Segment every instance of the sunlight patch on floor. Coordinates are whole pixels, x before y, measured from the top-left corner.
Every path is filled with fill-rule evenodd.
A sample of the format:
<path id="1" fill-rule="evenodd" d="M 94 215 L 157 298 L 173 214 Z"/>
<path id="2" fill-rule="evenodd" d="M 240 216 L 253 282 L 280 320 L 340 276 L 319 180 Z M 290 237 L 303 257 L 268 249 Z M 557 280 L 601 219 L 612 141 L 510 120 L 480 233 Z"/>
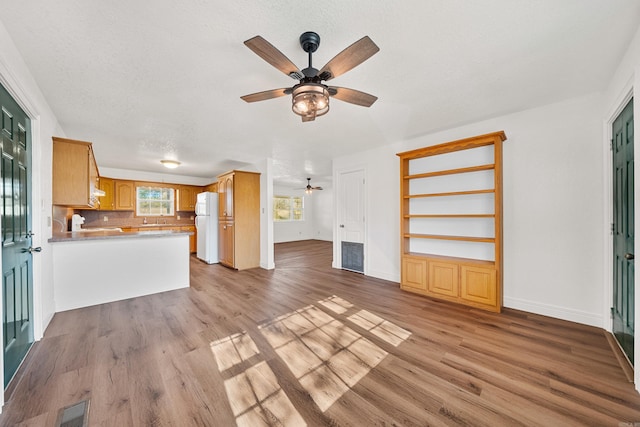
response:
<path id="1" fill-rule="evenodd" d="M 225 381 L 225 387 L 230 405 L 235 416 L 238 427 L 249 427 L 278 425 L 289 426 L 306 426 L 305 422 L 295 408 L 281 388 L 273 372 L 264 361 L 249 368 L 240 374 Z"/>
<path id="2" fill-rule="evenodd" d="M 228 400 L 237 423 L 238 427 L 253 427 L 278 425 L 296 427 L 305 427 L 306 423 L 281 388 L 272 370 L 265 361 L 261 361 L 249 367 L 240 373 L 225 380 L 224 384 Z M 249 360 L 260 353 L 255 343 L 247 333 L 243 331 L 218 340 L 211 343 L 210 347 L 214 355 L 220 372 L 224 374 L 228 370 Z"/>
<path id="3" fill-rule="evenodd" d="M 258 325 L 259 330 L 281 359 L 323 412 L 327 411 L 331 406 L 362 379 L 388 355 L 386 351 L 356 331 L 314 305 L 309 305 Z M 263 359 L 255 343 L 247 332 L 243 331 L 215 341 L 210 344 L 220 372 L 226 377 L 224 384 L 227 396 L 238 426 L 306 426 L 305 422 L 282 389 L 269 365 Z M 411 336 L 410 332 L 366 310 L 360 310 L 346 318 L 351 322 L 393 346 L 397 346 Z M 355 311 L 355 305 L 334 295 L 317 302 L 338 315 Z"/>
<path id="4" fill-rule="evenodd" d="M 353 305 L 347 301 L 335 295 L 330 297 L 323 300 L 319 301 L 319 303 L 337 314 L 341 314 L 345 313 L 348 309 L 353 307 Z"/>
<path id="5" fill-rule="evenodd" d="M 320 409 L 324 412 L 380 362 L 385 358 L 386 352 L 353 330 L 314 306 L 308 306 L 302 309 L 280 316 L 272 321 L 258 326 L 262 333 L 301 384 L 309 393 Z M 345 310 L 349 303 L 331 296 L 329 306 L 336 305 Z"/>
<path id="6" fill-rule="evenodd" d="M 224 371 L 260 353 L 258 349 L 253 341 L 245 331 L 212 342 L 210 345 L 212 351 L 215 356 L 218 366 L 220 372 Z"/>
<path id="7" fill-rule="evenodd" d="M 369 331 L 381 339 L 396 347 L 407 339 L 412 333 L 376 315 L 365 310 L 361 310 L 347 318 L 355 324 Z"/>

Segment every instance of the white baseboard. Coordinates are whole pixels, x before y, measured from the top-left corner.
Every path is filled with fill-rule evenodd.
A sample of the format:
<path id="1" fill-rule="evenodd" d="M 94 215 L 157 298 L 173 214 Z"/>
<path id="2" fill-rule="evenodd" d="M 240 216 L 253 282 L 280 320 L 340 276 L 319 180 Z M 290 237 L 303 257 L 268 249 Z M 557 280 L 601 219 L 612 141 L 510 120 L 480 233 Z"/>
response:
<path id="1" fill-rule="evenodd" d="M 383 271 L 373 270 L 369 269 L 367 272 L 367 275 L 372 277 L 397 283 L 399 287 L 400 278 L 399 275 L 390 274 L 390 273 Z"/>
<path id="2" fill-rule="evenodd" d="M 504 296 L 503 305 L 506 307 L 551 317 L 602 328 L 603 324 L 603 320 L 602 315 L 567 308 L 563 307 L 535 302 L 522 299 Z"/>

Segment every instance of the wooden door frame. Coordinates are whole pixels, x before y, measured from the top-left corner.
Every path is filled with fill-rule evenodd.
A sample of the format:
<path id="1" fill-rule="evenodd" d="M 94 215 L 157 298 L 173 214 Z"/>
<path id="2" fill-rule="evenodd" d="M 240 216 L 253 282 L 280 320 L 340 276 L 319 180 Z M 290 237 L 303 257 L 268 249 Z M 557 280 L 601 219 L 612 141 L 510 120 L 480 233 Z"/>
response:
<path id="1" fill-rule="evenodd" d="M 634 110 L 638 112 L 638 98 L 634 96 L 633 78 L 625 86 L 621 96 L 616 101 L 613 107 L 606 116 L 603 133 L 604 139 L 603 150 L 605 151 L 603 156 L 604 162 L 604 194 L 605 224 L 604 228 L 605 238 L 604 237 L 605 247 L 603 289 L 603 328 L 612 334 L 613 329 L 613 320 L 610 309 L 613 305 L 613 291 L 614 287 L 613 278 L 613 250 L 614 246 L 611 228 L 614 220 L 613 215 L 613 152 L 611 148 L 613 123 L 633 97 Z M 634 212 L 634 224 L 639 224 L 640 206 L 638 189 L 640 184 L 640 177 L 634 173 L 634 201 L 636 208 Z M 640 129 L 640 121 L 634 119 L 634 153 L 640 153 L 640 137 L 635 137 Z M 640 325 L 640 295 L 634 291 L 635 316 L 634 321 L 635 325 Z M 640 367 L 640 340 L 634 339 L 634 367 Z M 640 369 L 634 369 L 634 382 L 636 390 L 640 391 Z M 640 280 L 640 275 L 636 274 L 634 278 L 634 286 L 637 290 Z M 639 253 L 638 249 L 640 245 L 639 239 L 634 240 L 634 253 Z"/>
<path id="2" fill-rule="evenodd" d="M 364 177 L 363 192 L 363 210 L 365 219 L 363 239 L 364 255 L 363 274 L 368 276 L 369 266 L 367 252 L 368 220 L 367 187 L 368 181 L 367 167 L 364 165 L 357 165 L 357 166 L 341 169 L 334 170 L 333 174 L 334 194 L 333 239 L 333 257 L 332 268 L 342 269 L 342 256 L 341 245 L 339 239 L 338 225 L 340 220 L 339 213 L 340 205 L 339 207 L 340 180 L 340 176 L 347 173 L 362 172 Z"/>
<path id="3" fill-rule="evenodd" d="M 51 182 L 51 173 L 50 171 L 48 181 L 42 170 L 51 171 L 50 163 L 51 159 L 49 154 L 49 167 L 43 167 L 43 155 L 45 151 L 41 145 L 42 138 L 40 114 L 36 105 L 10 69 L 3 61 L 4 57 L 0 56 L 0 82 L 11 96 L 27 115 L 30 119 L 31 129 L 31 194 L 30 194 L 32 230 L 35 234 L 32 239 L 32 247 L 42 247 L 45 256 L 48 252 L 47 237 L 44 233 L 50 234 L 50 230 L 42 226 L 43 218 L 47 216 L 45 212 L 51 212 L 51 193 L 48 193 L 49 204 L 45 203 L 42 191 L 42 181 Z M 33 324 L 34 342 L 43 338 L 44 326 L 50 319 L 44 319 L 42 294 L 43 296 L 43 267 L 42 254 L 33 257 L 32 263 L 33 289 Z M 0 396 L 0 414 L 4 399 L 4 391 Z M 2 368 L 0 372 L 0 379 L 4 385 L 4 373 Z M 2 327 L 0 329 L 0 341 L 4 340 Z M 3 354 L 0 353 L 0 363 L 4 366 Z M 0 292 L 0 308 L 2 305 L 2 296 Z M 0 269 L 2 266 L 2 260 L 0 256 Z M 3 219 L 0 216 L 0 227 Z"/>

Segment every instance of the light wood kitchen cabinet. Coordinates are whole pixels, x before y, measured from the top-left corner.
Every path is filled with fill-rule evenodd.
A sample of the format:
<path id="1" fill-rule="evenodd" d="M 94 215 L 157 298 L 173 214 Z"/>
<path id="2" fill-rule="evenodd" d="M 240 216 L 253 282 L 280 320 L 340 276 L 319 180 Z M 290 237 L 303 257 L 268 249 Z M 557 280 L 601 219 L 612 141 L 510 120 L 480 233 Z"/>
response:
<path id="1" fill-rule="evenodd" d="M 113 178 L 100 177 L 100 189 L 104 191 L 105 195 L 100 198 L 99 210 L 107 210 L 134 211 L 136 202 L 134 181 L 111 179 Z"/>
<path id="2" fill-rule="evenodd" d="M 218 191 L 218 183 L 216 182 L 214 183 L 212 183 L 204 187 L 202 191 L 207 192 L 212 192 L 217 193 Z"/>
<path id="3" fill-rule="evenodd" d="M 219 231 L 218 235 L 219 243 L 218 254 L 220 263 L 229 267 L 235 268 L 235 260 L 234 255 L 235 251 L 234 244 L 235 241 L 234 236 L 234 231 L 233 222 L 219 222 Z"/>
<path id="4" fill-rule="evenodd" d="M 231 172 L 218 177 L 218 191 L 219 205 L 218 203 L 219 217 L 219 221 L 229 221 L 233 219 L 234 197 L 234 172 Z"/>
<path id="5" fill-rule="evenodd" d="M 222 207 L 219 211 L 219 256 L 221 264 L 240 270 L 258 267 L 260 263 L 260 174 L 254 172 L 232 171 L 218 177 L 218 185 L 219 203 Z"/>
<path id="6" fill-rule="evenodd" d="M 99 210 L 115 210 L 115 202 L 114 181 L 113 179 L 104 177 L 99 177 L 99 188 L 105 193 L 99 200 Z"/>
<path id="7" fill-rule="evenodd" d="M 96 191 L 99 187 L 99 174 L 91 143 L 89 142 L 53 137 L 52 192 L 52 204 L 57 205 L 78 208 L 97 208 L 98 202 Z"/>
<path id="8" fill-rule="evenodd" d="M 180 232 L 181 231 L 189 231 L 193 233 L 193 234 L 189 236 L 190 238 L 190 253 L 196 253 L 197 249 L 197 231 L 195 226 L 183 226 L 179 227 Z"/>
<path id="9" fill-rule="evenodd" d="M 114 184 L 115 192 L 115 210 L 134 211 L 136 204 L 136 193 L 135 186 L 133 181 L 119 180 L 115 180 Z"/>
<path id="10" fill-rule="evenodd" d="M 185 185 L 181 185 L 177 187 L 178 195 L 177 211 L 195 211 L 195 205 L 197 201 L 197 194 L 201 191 L 201 187 Z"/>

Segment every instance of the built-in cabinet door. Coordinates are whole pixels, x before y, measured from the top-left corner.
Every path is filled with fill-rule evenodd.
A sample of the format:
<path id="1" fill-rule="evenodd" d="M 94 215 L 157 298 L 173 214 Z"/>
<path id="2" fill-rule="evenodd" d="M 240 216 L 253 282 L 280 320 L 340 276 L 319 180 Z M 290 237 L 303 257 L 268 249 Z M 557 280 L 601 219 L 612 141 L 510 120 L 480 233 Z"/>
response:
<path id="1" fill-rule="evenodd" d="M 462 299 L 472 302 L 489 305 L 496 305 L 497 301 L 496 276 L 496 270 L 492 268 L 487 268 L 463 265 L 461 268 L 461 285 L 460 290 Z"/>
<path id="2" fill-rule="evenodd" d="M 459 272 L 458 264 L 453 263 L 433 261 L 429 260 L 428 263 L 428 287 L 429 291 L 438 294 L 454 297 L 458 297 L 459 282 L 458 284 Z"/>
<path id="3" fill-rule="evenodd" d="M 405 257 L 402 262 L 402 283 L 403 287 L 410 287 L 423 290 L 427 290 L 427 261 L 424 259 Z"/>

